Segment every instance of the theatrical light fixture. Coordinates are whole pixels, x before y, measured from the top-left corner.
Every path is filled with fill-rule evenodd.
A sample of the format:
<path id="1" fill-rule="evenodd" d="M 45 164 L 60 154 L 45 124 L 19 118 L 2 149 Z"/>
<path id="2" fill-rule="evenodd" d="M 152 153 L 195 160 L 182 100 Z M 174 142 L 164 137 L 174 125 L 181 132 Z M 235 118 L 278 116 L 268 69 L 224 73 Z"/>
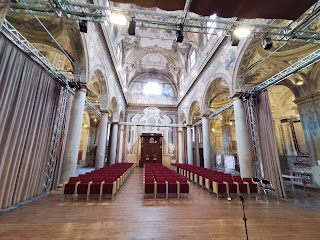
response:
<path id="1" fill-rule="evenodd" d="M 248 28 L 242 27 L 238 27 L 240 28 L 236 28 L 234 31 L 234 34 L 240 38 L 241 39 L 247 37 L 248 37 L 251 32 Z"/>
<path id="2" fill-rule="evenodd" d="M 127 21 L 126 17 L 122 14 L 118 12 L 113 12 L 115 13 L 112 13 L 110 17 L 110 21 L 112 24 L 123 25 L 127 25 Z"/>
<path id="3" fill-rule="evenodd" d="M 239 42 L 240 42 L 240 38 L 236 35 L 233 33 L 231 33 L 230 36 L 230 40 L 231 46 L 238 46 Z"/>
<path id="4" fill-rule="evenodd" d="M 184 92 L 182 91 L 180 91 L 180 96 L 183 96 L 184 94 Z"/>
<path id="5" fill-rule="evenodd" d="M 119 71 L 123 70 L 122 69 L 122 66 L 120 65 L 118 65 L 116 69 Z"/>
<path id="6" fill-rule="evenodd" d="M 129 23 L 128 32 L 129 35 L 135 35 L 135 31 L 136 23 L 133 18 Z"/>
<path id="7" fill-rule="evenodd" d="M 196 76 L 197 74 L 196 70 L 195 72 L 194 70 L 192 73 L 192 76 Z"/>
<path id="8" fill-rule="evenodd" d="M 123 92 L 127 92 L 127 88 L 125 86 L 123 90 L 125 91 Z"/>
<path id="9" fill-rule="evenodd" d="M 80 20 L 79 23 L 80 32 L 88 33 L 87 32 L 87 20 Z"/>
<path id="10" fill-rule="evenodd" d="M 270 36 L 268 36 L 264 38 L 263 37 L 262 44 L 263 49 L 267 50 L 271 49 L 273 44 L 272 40 Z"/>

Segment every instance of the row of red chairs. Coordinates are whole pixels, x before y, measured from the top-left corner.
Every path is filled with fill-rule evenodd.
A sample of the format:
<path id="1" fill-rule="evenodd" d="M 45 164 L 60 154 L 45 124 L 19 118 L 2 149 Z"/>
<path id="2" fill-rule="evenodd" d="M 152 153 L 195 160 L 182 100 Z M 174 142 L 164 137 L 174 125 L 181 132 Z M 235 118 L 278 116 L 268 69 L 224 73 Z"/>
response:
<path id="1" fill-rule="evenodd" d="M 186 164 L 180 164 L 172 163 L 171 168 L 175 171 L 180 173 L 180 174 L 185 176 L 195 183 L 199 185 L 216 194 L 217 199 L 220 194 L 227 194 L 228 198 L 232 194 L 248 194 L 249 196 L 253 193 L 258 194 L 260 193 L 260 185 L 255 182 L 253 182 L 251 178 L 242 178 L 239 176 L 235 176 L 229 173 L 226 173 L 215 170 L 200 167 Z"/>
<path id="2" fill-rule="evenodd" d="M 156 199 L 159 195 L 165 195 L 166 199 L 171 195 L 174 195 L 180 198 L 181 194 L 185 194 L 188 198 L 189 190 L 189 182 L 187 178 L 178 174 L 179 173 L 175 172 L 160 164 L 144 164 L 143 185 L 143 198 L 145 198 L 146 194 L 152 194 Z"/>
<path id="3" fill-rule="evenodd" d="M 85 195 L 88 200 L 90 196 L 99 196 L 100 201 L 104 195 L 109 195 L 113 200 L 116 193 L 117 193 L 127 178 L 134 169 L 134 165 L 131 163 L 118 163 L 113 165 L 104 167 L 84 174 L 81 174 L 77 177 L 70 177 L 69 181 L 63 183 L 63 191 L 64 199 L 67 195 L 71 195 L 76 200 L 79 195 Z"/>

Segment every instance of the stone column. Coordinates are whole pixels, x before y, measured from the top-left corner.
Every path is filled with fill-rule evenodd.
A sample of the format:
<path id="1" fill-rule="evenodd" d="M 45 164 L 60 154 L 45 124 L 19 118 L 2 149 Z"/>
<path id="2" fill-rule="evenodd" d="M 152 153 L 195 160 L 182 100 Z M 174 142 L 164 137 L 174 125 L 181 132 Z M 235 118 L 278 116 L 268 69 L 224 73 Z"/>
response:
<path id="1" fill-rule="evenodd" d="M 210 131 L 210 168 L 216 168 L 215 154 L 214 147 L 214 143 L 215 145 L 214 141 L 215 137 L 214 139 L 214 132 L 212 131 Z"/>
<path id="2" fill-rule="evenodd" d="M 105 161 L 106 149 L 106 145 L 108 129 L 108 112 L 106 111 L 101 111 L 101 116 L 99 128 L 99 134 L 97 146 L 95 162 L 95 167 L 96 169 L 101 168 L 104 166 Z"/>
<path id="3" fill-rule="evenodd" d="M 195 161 L 194 161 L 196 166 L 200 166 L 201 165 L 200 160 L 200 146 L 199 139 L 200 141 L 199 132 L 199 126 L 195 126 L 194 129 L 194 136 L 195 140 L 194 145 L 194 153 Z"/>
<path id="4" fill-rule="evenodd" d="M 6 17 L 7 11 L 9 8 L 9 7 L 11 0 L 0 0 L 0 31 L 2 28 L 2 24 L 5 17 Z"/>
<path id="5" fill-rule="evenodd" d="M 183 149 L 183 137 L 182 132 L 183 134 L 183 128 L 178 128 L 178 163 L 182 163 L 184 162 L 183 159 L 184 154 L 183 151 L 184 147 Z"/>
<path id="6" fill-rule="evenodd" d="M 237 147 L 240 170 L 241 178 L 246 177 L 250 178 L 253 177 L 253 171 L 252 152 L 251 148 L 250 135 L 248 131 L 246 120 L 246 115 L 243 104 L 242 100 L 238 97 L 233 97 L 234 111 L 235 119 L 236 133 Z"/>
<path id="7" fill-rule="evenodd" d="M 122 125 L 120 127 L 119 135 L 120 133 L 119 140 L 118 155 L 118 157 L 117 158 L 119 163 L 122 162 L 124 162 L 122 158 L 123 158 L 124 155 L 123 155 L 124 137 L 125 127 L 126 126 Z"/>
<path id="8" fill-rule="evenodd" d="M 113 122 L 112 127 L 111 141 L 110 158 L 109 164 L 111 165 L 115 164 L 116 160 L 117 141 L 118 133 L 118 122 Z"/>
<path id="9" fill-rule="evenodd" d="M 191 129 L 192 125 L 187 125 L 187 153 L 188 159 L 187 157 L 188 164 L 193 165 L 193 151 L 192 140 L 192 136 Z"/>
<path id="10" fill-rule="evenodd" d="M 203 150 L 204 166 L 205 168 L 209 168 L 211 167 L 210 160 L 210 133 L 209 124 L 209 120 L 208 116 L 203 116 L 202 119 L 202 123 L 203 141 Z"/>
<path id="11" fill-rule="evenodd" d="M 62 183 L 69 180 L 70 176 L 75 176 L 78 155 L 80 144 L 82 125 L 86 95 L 87 90 L 85 86 L 81 86 L 82 88 L 76 90 L 71 111 L 70 116 L 68 131 L 63 162 L 60 182 Z"/>
<path id="12" fill-rule="evenodd" d="M 232 141 L 228 140 L 231 138 L 231 126 L 230 124 L 225 122 L 224 117 L 221 121 L 222 137 L 223 141 L 223 145 L 224 155 L 228 155 L 232 154 Z"/>

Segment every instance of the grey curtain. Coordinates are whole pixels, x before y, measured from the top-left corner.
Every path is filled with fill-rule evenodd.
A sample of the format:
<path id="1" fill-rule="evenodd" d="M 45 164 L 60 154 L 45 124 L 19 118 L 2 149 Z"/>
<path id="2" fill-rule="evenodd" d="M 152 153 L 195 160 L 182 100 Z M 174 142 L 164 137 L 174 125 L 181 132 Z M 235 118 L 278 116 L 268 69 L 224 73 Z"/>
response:
<path id="1" fill-rule="evenodd" d="M 54 123 L 59 96 L 60 84 L 50 75 L 2 35 L 0 35 L 0 117 L 1 121 L 0 128 L 0 208 L 4 208 L 38 195 L 42 193 Z"/>
<path id="2" fill-rule="evenodd" d="M 257 95 L 255 110 L 256 110 L 257 124 L 258 132 L 259 136 L 262 159 L 264 173 L 264 177 L 270 181 L 274 187 L 279 197 L 286 197 L 285 193 L 280 164 L 279 156 L 277 148 L 275 135 L 271 108 L 267 91 L 263 91 Z"/>

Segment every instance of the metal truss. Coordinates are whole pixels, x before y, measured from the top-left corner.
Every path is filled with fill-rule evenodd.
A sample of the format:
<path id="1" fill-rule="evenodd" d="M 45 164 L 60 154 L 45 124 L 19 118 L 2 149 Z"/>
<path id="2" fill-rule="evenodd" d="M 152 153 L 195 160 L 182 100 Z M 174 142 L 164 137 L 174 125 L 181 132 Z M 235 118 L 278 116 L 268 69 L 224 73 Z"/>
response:
<path id="1" fill-rule="evenodd" d="M 131 126 L 135 126 L 152 127 L 174 127 L 172 128 L 186 127 L 186 124 L 153 124 L 155 125 L 151 124 L 142 124 L 130 122 L 119 122 L 119 125 Z"/>
<path id="2" fill-rule="evenodd" d="M 255 95 L 260 92 L 278 83 L 296 73 L 313 64 L 319 61 L 320 59 L 320 49 L 318 49 L 304 58 L 295 63 L 287 68 L 276 74 L 270 78 L 258 85 L 249 90 L 248 93 L 251 95 Z"/>
<path id="3" fill-rule="evenodd" d="M 255 100 L 252 95 L 247 101 L 248 106 L 249 120 L 248 122 L 252 140 L 252 148 L 254 155 L 254 160 L 255 158 L 254 164 L 255 174 L 257 178 L 263 179 L 264 177 L 264 173 L 263 168 L 261 151 L 259 138 L 255 113 L 254 108 L 255 104 Z"/>
<path id="4" fill-rule="evenodd" d="M 54 127 L 53 134 L 51 142 L 51 146 L 48 163 L 47 164 L 47 168 L 45 178 L 44 187 L 43 191 L 48 192 L 52 190 L 52 185 L 57 161 L 59 157 L 57 154 L 58 153 L 58 149 L 61 143 L 61 136 L 63 124 L 63 122 L 65 115 L 66 104 L 68 95 L 68 86 L 67 88 L 61 87 L 60 94 L 59 102 Z"/>
<path id="5" fill-rule="evenodd" d="M 19 32 L 5 19 L 4 20 L 1 32 L 12 42 L 35 61 L 48 71 L 55 76 L 58 80 L 66 85 L 68 84 L 68 80 L 65 75 L 58 71 L 54 65 L 37 49 Z"/>
<path id="6" fill-rule="evenodd" d="M 85 102 L 85 104 L 98 116 L 100 117 L 101 116 L 101 112 L 93 105 L 91 101 L 89 101 L 86 97 Z"/>
<path id="7" fill-rule="evenodd" d="M 116 7 L 96 4 L 80 3 L 58 0 L 41 1 L 39 0 L 25 0 L 10 4 L 10 10 L 18 14 L 30 14 L 30 9 L 35 15 L 57 17 L 65 17 L 70 19 L 94 21 L 109 23 L 109 17 L 111 12 L 115 11 L 119 11 L 127 15 L 127 18 L 134 18 L 136 22 L 136 27 L 157 28 L 167 30 L 175 30 L 179 29 L 182 23 L 184 32 L 189 32 L 207 34 L 220 34 L 223 29 L 223 36 L 229 36 L 235 27 L 244 25 L 253 29 L 250 38 L 257 38 L 261 39 L 265 37 L 266 33 L 274 37 L 273 41 L 293 41 L 320 44 L 320 33 L 316 31 L 308 30 L 308 25 L 304 24 L 300 26 L 293 32 L 290 31 L 293 29 L 288 26 L 266 24 L 249 20 L 236 20 L 220 18 L 212 19 L 208 17 L 197 17 L 188 13 L 188 4 L 192 1 L 187 1 L 185 8 L 181 16 L 174 13 L 170 13 L 163 11 L 159 11 L 143 10 L 134 8 Z M 318 6 L 310 15 L 310 19 L 309 24 L 315 21 L 319 18 L 320 10 Z M 208 22 L 213 22 L 217 24 L 213 32 L 211 27 L 206 24 Z"/>
<path id="8" fill-rule="evenodd" d="M 232 106 L 233 108 L 233 103 L 231 100 L 231 102 L 220 108 L 216 111 L 211 113 L 208 117 L 210 119 L 211 119 L 225 111 L 231 108 Z M 193 127 L 200 125 L 202 122 L 202 120 L 200 120 L 194 124 Z"/>

